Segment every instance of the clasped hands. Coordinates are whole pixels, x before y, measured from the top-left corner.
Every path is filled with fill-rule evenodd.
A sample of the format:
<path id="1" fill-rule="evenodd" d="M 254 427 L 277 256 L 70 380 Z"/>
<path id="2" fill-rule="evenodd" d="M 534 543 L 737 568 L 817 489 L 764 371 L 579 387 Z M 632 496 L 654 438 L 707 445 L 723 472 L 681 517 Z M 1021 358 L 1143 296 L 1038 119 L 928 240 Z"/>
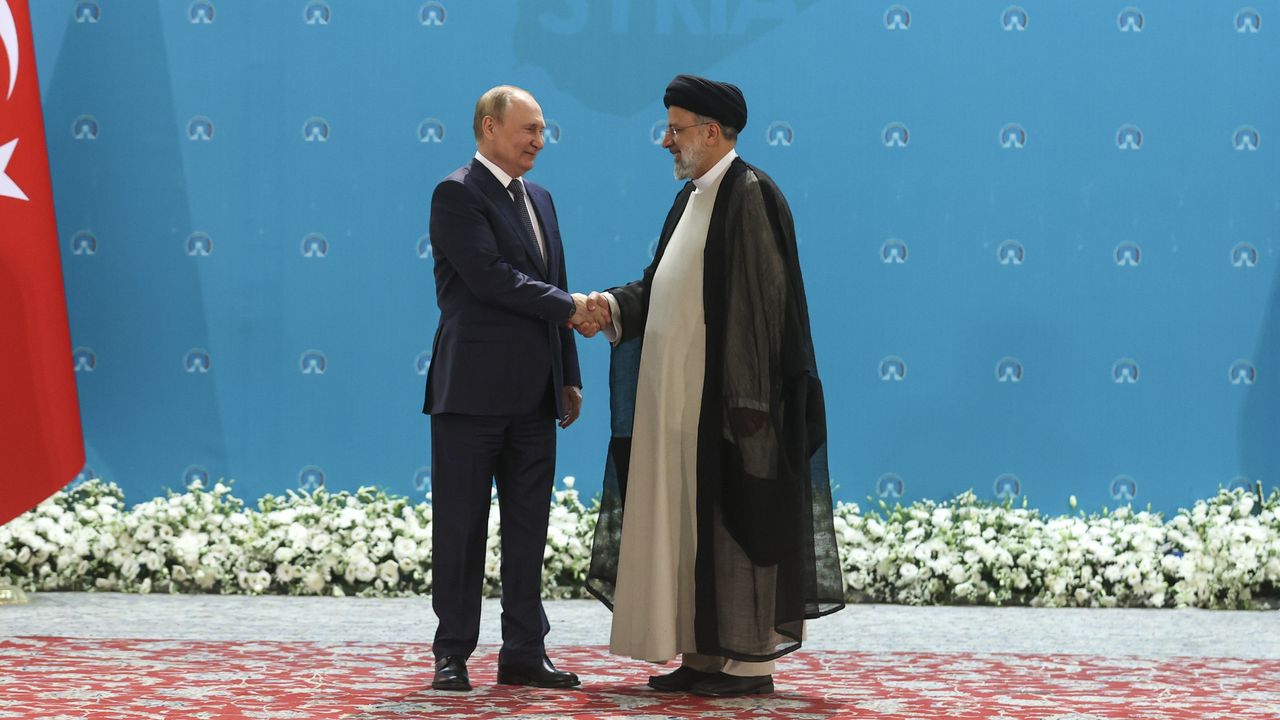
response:
<path id="1" fill-rule="evenodd" d="M 613 321 L 609 302 L 602 293 L 594 291 L 589 294 L 577 293 L 571 294 L 575 304 L 575 314 L 567 321 L 567 326 L 575 330 L 585 337 L 591 337 L 605 327 L 612 326 Z"/>

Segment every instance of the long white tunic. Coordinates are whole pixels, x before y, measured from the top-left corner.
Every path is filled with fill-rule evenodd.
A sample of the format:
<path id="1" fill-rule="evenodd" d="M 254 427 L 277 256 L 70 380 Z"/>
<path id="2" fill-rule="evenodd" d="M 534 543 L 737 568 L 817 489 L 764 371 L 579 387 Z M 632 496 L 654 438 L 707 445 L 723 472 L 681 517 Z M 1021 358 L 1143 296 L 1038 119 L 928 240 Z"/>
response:
<path id="1" fill-rule="evenodd" d="M 677 653 L 696 652 L 694 633 L 694 596 L 696 541 L 697 442 L 706 349 L 703 298 L 704 250 L 712 211 L 721 180 L 732 156 L 698 180 L 653 277 L 639 373 L 610 648 L 612 653 L 655 662 L 670 661 Z"/>

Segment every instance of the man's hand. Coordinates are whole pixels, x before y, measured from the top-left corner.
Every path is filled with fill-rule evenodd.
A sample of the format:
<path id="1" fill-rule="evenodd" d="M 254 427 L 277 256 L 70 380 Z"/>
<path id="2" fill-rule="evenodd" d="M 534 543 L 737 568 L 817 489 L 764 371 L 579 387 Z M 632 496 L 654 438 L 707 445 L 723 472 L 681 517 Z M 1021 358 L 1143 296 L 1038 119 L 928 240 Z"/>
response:
<path id="1" fill-rule="evenodd" d="M 575 329 L 585 337 L 592 337 L 604 327 L 612 324 L 610 307 L 606 298 L 600 292 L 592 292 L 589 296 L 581 293 L 572 294 L 575 304 L 575 312 L 568 322 L 568 327 Z"/>
<path id="2" fill-rule="evenodd" d="M 574 422 L 578 417 L 580 413 L 582 404 L 582 393 L 581 389 L 575 386 L 564 386 L 562 389 L 564 414 L 559 423 L 560 428 L 566 428 Z"/>

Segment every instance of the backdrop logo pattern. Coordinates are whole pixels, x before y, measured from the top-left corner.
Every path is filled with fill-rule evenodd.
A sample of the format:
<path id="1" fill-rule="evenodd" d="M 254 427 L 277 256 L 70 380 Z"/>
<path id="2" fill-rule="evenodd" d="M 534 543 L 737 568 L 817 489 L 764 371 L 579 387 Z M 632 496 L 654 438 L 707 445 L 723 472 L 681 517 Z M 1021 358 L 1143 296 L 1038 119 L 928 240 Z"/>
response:
<path id="1" fill-rule="evenodd" d="M 1240 490 L 1251 491 L 1254 489 L 1254 484 L 1247 477 L 1241 476 L 1236 476 L 1227 484 L 1226 489 L 1230 491 Z"/>
<path id="2" fill-rule="evenodd" d="M 1114 251 L 1114 258 L 1116 266 L 1125 267 L 1136 267 L 1140 265 L 1142 260 L 1142 251 L 1140 246 L 1136 243 L 1130 241 L 1126 241 L 1119 244 Z"/>
<path id="3" fill-rule="evenodd" d="M 1117 384 L 1135 384 L 1139 381 L 1140 375 L 1140 370 L 1138 364 L 1133 359 L 1125 357 L 1118 360 L 1113 364 L 1111 374 L 1113 382 Z"/>
<path id="4" fill-rule="evenodd" d="M 1260 143 L 1260 136 L 1257 130 L 1250 126 L 1241 126 L 1234 132 L 1232 140 L 1233 147 L 1238 151 L 1254 151 L 1258 150 Z"/>
<path id="5" fill-rule="evenodd" d="M 181 481 L 184 488 L 189 486 L 193 483 L 199 482 L 202 487 L 208 487 L 210 477 L 207 468 L 197 464 L 191 464 L 183 472 L 181 476 Z"/>
<path id="6" fill-rule="evenodd" d="M 423 26 L 432 27 L 439 27 L 444 25 L 447 18 L 447 14 L 444 6 L 439 2 L 428 2 L 421 6 L 419 13 L 419 21 Z"/>
<path id="7" fill-rule="evenodd" d="M 83 24 L 86 23 L 93 24 L 98 22 L 101 18 L 101 9 L 97 2 L 93 0 L 82 0 L 74 6 L 73 15 L 75 22 Z"/>
<path id="8" fill-rule="evenodd" d="M 1021 495 L 1021 482 L 1017 475 L 1007 473 L 1001 475 L 996 478 L 993 484 L 993 491 L 996 497 L 1005 500 L 1011 499 Z"/>
<path id="9" fill-rule="evenodd" d="M 324 375 L 327 369 L 327 359 L 324 353 L 315 349 L 309 349 L 302 353 L 299 360 L 299 368 L 301 373 L 305 375 Z"/>
<path id="10" fill-rule="evenodd" d="M 331 9 L 327 3 L 320 0 L 314 0 L 305 5 L 303 12 L 303 16 L 304 22 L 308 25 L 312 25 L 327 26 L 331 21 L 332 17 L 332 13 Z"/>
<path id="11" fill-rule="evenodd" d="M 305 120 L 302 130 L 303 139 L 307 142 L 327 142 L 330 134 L 330 127 L 328 122 L 322 117 L 314 116 Z"/>
<path id="12" fill-rule="evenodd" d="M 401 33 L 418 36 L 427 63 L 388 63 L 383 83 L 396 87 L 436 76 L 431 97 L 448 98 L 458 83 L 428 65 L 442 52 L 483 41 L 499 4 L 517 32 L 497 39 L 499 54 L 545 82 L 543 102 L 566 147 L 536 173 L 567 195 L 561 211 L 600 226 L 595 251 L 567 249 L 574 276 L 592 284 L 618 279 L 617 255 L 637 271 L 657 250 L 658 196 L 676 193 L 647 183 L 596 184 L 584 195 L 566 192 L 581 177 L 571 160 L 592 136 L 621 137 L 663 164 L 661 86 L 612 82 L 664 64 L 677 46 L 689 72 L 713 75 L 732 49 L 820 35 L 829 22 L 909 52 L 904 65 L 872 71 L 873 84 L 892 86 L 893 101 L 852 127 L 852 153 L 874 181 L 834 195 L 863 194 L 855 210 L 832 213 L 811 181 L 787 192 L 819 269 L 808 285 L 816 325 L 840 316 L 832 304 L 850 281 L 823 260 L 853 253 L 861 284 L 893 309 L 872 318 L 868 344 L 847 333 L 831 332 L 819 349 L 848 365 L 828 379 L 828 401 L 837 405 L 875 390 L 894 396 L 907 415 L 938 414 L 927 452 L 914 454 L 885 427 L 856 440 L 884 452 L 860 477 L 849 451 L 832 457 L 844 500 L 871 493 L 879 472 L 912 475 L 911 497 L 946 497 L 954 490 L 946 458 L 962 454 L 978 428 L 1022 427 L 1034 446 L 1037 411 L 1088 421 L 1088 409 L 1181 393 L 1207 399 L 1192 417 L 1153 417 L 1152 428 L 1223 440 L 1168 448 L 1137 444 L 1095 422 L 1079 438 L 1093 452 L 1061 458 L 995 442 L 991 466 L 966 480 L 988 498 L 1001 471 L 1028 476 L 1027 496 L 1061 512 L 1069 492 L 1040 497 L 1042 478 L 1063 478 L 1083 502 L 1109 503 L 1106 484 L 1120 471 L 1143 477 L 1141 501 L 1168 512 L 1210 494 L 1237 472 L 1273 485 L 1280 472 L 1266 421 L 1277 326 L 1269 316 L 1280 254 L 1274 225 L 1280 169 L 1260 147 L 1261 130 L 1273 131 L 1275 102 L 1264 81 L 1275 39 L 1262 36 L 1256 10 L 1276 11 L 1272 2 L 1191 3 L 1196 11 L 1143 0 L 1119 0 L 1075 24 L 1029 0 L 957 5 L 890 0 L 870 4 L 811 0 L 534 0 L 506 3 L 326 0 L 331 29 L 302 23 L 311 0 L 170 0 L 162 4 L 111 0 L 27 0 L 37 15 L 35 45 L 52 53 L 44 107 L 60 234 L 73 334 L 52 365 L 72 361 L 89 409 L 129 396 L 153 398 L 128 412 L 184 418 L 164 440 L 174 456 L 155 478 L 121 478 L 130 496 L 150 497 L 190 461 L 239 474 L 246 495 L 292 486 L 301 465 L 325 462 L 338 484 L 356 481 L 323 452 L 343 428 L 322 422 L 275 445 L 253 442 L 251 417 L 271 398 L 253 397 L 223 417 L 183 413 L 184 399 L 204 406 L 253 359 L 285 375 L 279 402 L 339 406 L 354 386 L 380 402 L 430 374 L 431 336 L 403 302 L 386 317 L 415 336 L 391 355 L 391 372 L 372 377 L 348 357 L 359 336 L 303 333 L 288 324 L 326 311 L 324 298 L 349 292 L 356 316 L 377 303 L 387 267 L 410 271 L 431 316 L 432 253 L 423 192 L 455 165 L 444 156 L 471 144 L 468 105 L 336 92 L 353 69 L 342 51 Z M 1011 104 L 970 103 L 942 116 L 918 111 L 937 105 L 937 84 L 912 82 L 912 69 L 952 63 L 990 97 L 1021 82 L 1018 65 L 947 53 L 975 38 L 1051 60 L 1084 56 L 1110 41 L 1124 54 L 1088 123 Z M 794 81 L 796 68 L 771 60 L 753 77 L 723 78 L 758 86 L 746 143 L 775 158 L 775 178 L 810 178 L 823 164 L 816 127 L 795 109 L 816 104 L 843 118 L 860 107 L 856 96 Z M 1207 362 L 1195 344 L 1162 342 L 1168 329 L 1141 319 L 1142 307 L 1210 307 L 1224 318 Z M 430 448 L 404 433 L 389 433 L 386 449 L 356 448 L 351 459 L 364 475 L 406 485 Z M 156 441 L 141 434 L 119 439 L 88 423 L 86 439 L 102 473 L 145 466 Z M 932 355 L 898 338 L 901 319 L 927 318 L 940 306 L 958 325 L 955 352 Z M 212 272 L 205 281 L 293 305 L 245 326 L 192 280 Z M 1206 105 L 1191 124 L 1165 101 L 1181 78 L 1202 76 L 1234 102 Z M 230 81 L 223 90 L 293 67 L 313 93 L 201 93 L 212 77 Z M 600 487 L 590 442 L 563 448 L 560 473 L 577 475 L 587 496 Z M 381 160 L 367 117 L 392 119 L 385 140 L 427 163 Z M 135 102 L 96 75 L 138 70 L 120 58 L 146 59 Z M 1153 34 L 1119 31 L 1117 15 L 1126 6 L 1153 10 Z M 276 48 L 246 64 L 261 21 L 280 24 Z M 996 381 L 994 359 L 1014 354 L 1034 382 Z M 1233 57 L 1207 69 L 1193 51 L 1207 34 Z M 225 184 L 226 161 L 246 160 L 265 181 Z M 349 232 L 372 218 L 392 247 L 385 254 Z M 1013 167 L 1043 156 L 1060 182 L 1045 184 Z M 219 348 L 219 371 L 201 361 L 186 372 L 185 347 Z M 140 202 L 119 202 L 131 172 L 157 191 Z M 310 347 L 325 352 L 325 374 L 302 374 L 299 356 Z M 932 180 L 965 166 L 964 186 L 931 194 Z M 1039 89 L 1050 94 L 1074 90 L 1076 77 L 1051 73 Z M 6 105 L 6 66 L 0 57 L 0 124 L 6 123 L 24 79 Z M 1003 275 L 978 295 L 955 295 L 973 275 Z M 1161 193 L 1125 185 L 1135 178 L 1181 179 Z M 833 412 L 831 436 L 848 437 L 858 418 Z M 1102 289 L 1065 304 L 1049 285 Z M 1059 347 L 1091 347 L 1097 352 L 1075 366 Z M 26 137 L 13 155 L 19 169 L 35 167 Z M 1211 178 L 1212 202 L 1195 202 L 1196 178 Z M 121 349 L 152 324 L 154 347 Z M 264 142 L 240 122 L 250 116 L 280 142 Z M 1020 316 L 1058 331 L 1020 334 Z M 252 249 L 283 253 L 283 262 L 254 262 Z M 1127 122 L 1141 127 L 1127 140 L 1116 131 Z M 1189 475 L 1225 457 L 1217 473 Z M 1113 457 L 1115 463 L 1092 468 L 1088 457 Z M 337 374 L 326 372 L 329 352 L 340 360 Z M 197 63 L 182 40 L 202 46 Z M 607 436 L 607 428 L 583 426 L 588 435 Z M 312 167 L 311 176 L 272 170 Z M 178 31 L 176 46 L 155 29 Z M 394 211 L 370 216 L 370 202 Z M 604 376 L 602 360 L 583 369 Z"/>
<path id="13" fill-rule="evenodd" d="M 325 258 L 329 251 L 329 244 L 326 238 L 320 233 L 310 233 L 303 238 L 300 251 L 303 257 L 310 258 Z"/>
<path id="14" fill-rule="evenodd" d="M 188 19 L 191 24 L 210 24 L 214 22 L 216 14 L 216 9 L 212 3 L 205 0 L 197 0 L 190 5 L 188 12 Z"/>
<path id="15" fill-rule="evenodd" d="M 560 143 L 561 129 L 558 123 L 554 120 L 548 119 L 543 130 L 543 136 L 544 144 L 549 145 Z"/>
<path id="16" fill-rule="evenodd" d="M 1246 7 L 1238 11 L 1234 20 L 1234 25 L 1238 33 L 1256 33 L 1260 32 L 1261 26 L 1261 20 L 1259 12 L 1255 9 L 1251 7 Z"/>
<path id="17" fill-rule="evenodd" d="M 794 130 L 790 124 L 782 121 L 776 121 L 770 124 L 766 132 L 766 140 L 769 146 L 778 146 L 787 147 L 791 146 L 794 140 Z"/>
<path id="18" fill-rule="evenodd" d="M 298 476 L 298 486 L 302 489 L 308 491 L 315 491 L 325 486 L 326 475 L 320 467 L 313 465 L 307 465 L 300 469 Z"/>
<path id="19" fill-rule="evenodd" d="M 1027 140 L 1027 132 L 1023 127 L 1016 123 L 1009 123 L 1002 127 L 1000 131 L 999 138 L 1000 145 L 1006 149 L 1021 149 L 1025 147 Z"/>
<path id="20" fill-rule="evenodd" d="M 651 260 L 656 257 L 657 250 L 660 242 L 660 237 L 652 239 L 647 248 L 648 254 L 649 259 Z"/>
<path id="21" fill-rule="evenodd" d="M 429 370 L 432 357 L 431 350 L 420 352 L 416 357 L 414 363 L 415 373 L 420 376 L 426 376 Z"/>
<path id="22" fill-rule="evenodd" d="M 419 124 L 417 134 L 420 143 L 431 143 L 436 144 L 443 143 L 445 139 L 445 126 L 441 121 L 435 118 L 426 118 Z"/>
<path id="23" fill-rule="evenodd" d="M 431 471 L 430 467 L 423 466 L 416 470 L 413 479 L 413 487 L 417 492 L 425 494 L 430 494 L 431 490 Z"/>
<path id="24" fill-rule="evenodd" d="M 96 368 L 96 355 L 91 349 L 84 347 L 76 347 L 72 354 L 74 372 L 93 372 Z"/>
<path id="25" fill-rule="evenodd" d="M 909 251 L 907 244 L 902 240 L 895 238 L 890 238 L 883 243 L 880 250 L 880 256 L 883 263 L 888 264 L 904 264 L 908 261 Z"/>
<path id="26" fill-rule="evenodd" d="M 1143 134 L 1141 130 L 1138 126 L 1131 124 L 1121 125 L 1116 134 L 1115 141 L 1117 147 L 1121 150 L 1140 150 L 1143 143 Z"/>
<path id="27" fill-rule="evenodd" d="M 1019 266 L 1023 264 L 1026 252 L 1024 246 L 1018 240 L 1010 239 L 1005 241 L 998 247 L 996 255 L 998 261 L 1001 265 L 1010 266 Z"/>
<path id="28" fill-rule="evenodd" d="M 905 483 L 902 477 L 894 473 L 887 473 L 880 476 L 877 481 L 876 488 L 878 496 L 882 498 L 900 498 L 904 495 L 905 489 Z"/>
<path id="29" fill-rule="evenodd" d="M 664 140 L 666 130 L 669 124 L 665 118 L 657 121 L 652 125 L 649 131 L 649 138 L 652 144 L 657 145 L 661 145 Z"/>
<path id="30" fill-rule="evenodd" d="M 208 373 L 211 369 L 211 357 L 209 352 L 205 349 L 196 347 L 190 350 L 184 355 L 183 365 L 185 372 L 189 374 L 203 374 Z"/>
<path id="31" fill-rule="evenodd" d="M 897 356 L 892 355 L 884 358 L 879 365 L 879 376 L 882 381 L 891 382 L 897 382 L 904 381 L 907 373 L 907 366 L 904 360 Z"/>
<path id="32" fill-rule="evenodd" d="M 92 115 L 81 115 L 73 121 L 71 132 L 73 137 L 77 140 L 94 140 L 98 139 L 100 132 L 100 127 L 98 121 Z"/>
<path id="33" fill-rule="evenodd" d="M 1248 243 L 1243 242 L 1236 245 L 1231 252 L 1231 262 L 1234 267 L 1243 268 L 1253 268 L 1257 266 L 1259 259 L 1259 254 L 1257 248 Z"/>
<path id="34" fill-rule="evenodd" d="M 1001 21 L 1002 26 L 1005 31 L 1025 31 L 1029 23 L 1029 17 L 1027 13 L 1023 8 L 1016 6 L 1011 6 L 1002 13 Z"/>
<path id="35" fill-rule="evenodd" d="M 214 124 L 208 117 L 202 116 L 195 116 L 187 123 L 187 136 L 189 140 L 196 141 L 209 141 L 213 139 L 214 133 Z"/>
<path id="36" fill-rule="evenodd" d="M 1117 18 L 1117 24 L 1120 31 L 1137 33 L 1143 30 L 1145 23 L 1145 18 L 1142 12 L 1138 9 L 1134 7 L 1125 7 L 1119 14 Z"/>
<path id="37" fill-rule="evenodd" d="M 98 477 L 96 470 L 92 467 L 86 464 L 82 469 L 75 477 L 72 482 L 73 485 L 78 486 Z"/>
<path id="38" fill-rule="evenodd" d="M 1109 489 L 1110 495 L 1113 499 L 1125 502 L 1134 500 L 1138 494 L 1138 489 L 1136 481 L 1131 477 L 1127 475 L 1118 475 L 1111 481 Z"/>
<path id="39" fill-rule="evenodd" d="M 1241 359 L 1234 362 L 1229 369 L 1229 380 L 1234 385 L 1253 385 L 1256 379 L 1257 371 L 1253 364 L 1245 359 Z"/>
<path id="40" fill-rule="evenodd" d="M 1009 356 L 1005 356 L 998 361 L 995 368 L 995 375 L 997 382 L 1004 383 L 1018 383 L 1022 380 L 1024 371 L 1023 364 L 1015 357 Z"/>
<path id="41" fill-rule="evenodd" d="M 884 17 L 884 23 L 886 28 L 890 30 L 909 30 L 911 23 L 911 13 L 907 8 L 901 5 L 893 5 L 886 10 Z"/>
<path id="42" fill-rule="evenodd" d="M 74 255 L 93 255 L 97 253 L 98 242 L 96 236 L 91 232 L 87 230 L 82 230 L 74 234 L 71 240 L 71 250 Z"/>
<path id="43" fill-rule="evenodd" d="M 186 255 L 193 257 L 202 257 L 207 256 L 212 252 L 213 244 L 211 237 L 206 233 L 197 231 L 188 236 L 186 240 Z"/>
<path id="44" fill-rule="evenodd" d="M 882 132 L 882 141 L 885 147 L 905 147 L 909 144 L 910 138 L 910 133 L 907 127 L 903 123 L 895 122 L 886 126 Z"/>

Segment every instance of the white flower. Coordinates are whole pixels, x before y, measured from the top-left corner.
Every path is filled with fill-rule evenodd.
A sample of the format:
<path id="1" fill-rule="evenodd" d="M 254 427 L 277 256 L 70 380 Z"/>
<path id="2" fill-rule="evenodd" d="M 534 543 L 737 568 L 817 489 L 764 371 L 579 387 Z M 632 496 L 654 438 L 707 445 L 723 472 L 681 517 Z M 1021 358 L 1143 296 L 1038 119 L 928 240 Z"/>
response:
<path id="1" fill-rule="evenodd" d="M 218 579 L 215 574 L 206 569 L 203 565 L 195 570 L 194 577 L 197 585 L 204 589 L 210 588 L 216 583 Z"/>
<path id="2" fill-rule="evenodd" d="M 295 581 L 301 574 L 297 567 L 287 562 L 283 562 L 276 566 L 275 576 L 281 584 L 289 584 Z"/>
<path id="3" fill-rule="evenodd" d="M 418 550 L 417 545 L 414 540 L 408 537 L 401 536 L 397 538 L 393 544 L 393 553 L 395 557 L 400 560 L 410 559 L 411 560 L 416 558 Z"/>
<path id="4" fill-rule="evenodd" d="M 398 562 L 392 560 L 387 560 L 378 566 L 378 577 L 388 586 L 393 587 L 398 584 L 400 578 Z"/>
<path id="5" fill-rule="evenodd" d="M 313 567 L 307 570 L 302 576 L 302 581 L 305 588 L 309 591 L 315 594 L 320 594 L 328 583 L 327 577 L 317 568 Z"/>
<path id="6" fill-rule="evenodd" d="M 909 583 L 914 581 L 920 574 L 920 569 L 915 565 L 911 563 L 905 563 L 899 568 L 899 573 L 904 583 Z"/>
<path id="7" fill-rule="evenodd" d="M 318 553 L 326 549 L 332 541 L 331 537 L 327 533 L 317 532 L 311 538 L 309 545 L 311 551 Z"/>

